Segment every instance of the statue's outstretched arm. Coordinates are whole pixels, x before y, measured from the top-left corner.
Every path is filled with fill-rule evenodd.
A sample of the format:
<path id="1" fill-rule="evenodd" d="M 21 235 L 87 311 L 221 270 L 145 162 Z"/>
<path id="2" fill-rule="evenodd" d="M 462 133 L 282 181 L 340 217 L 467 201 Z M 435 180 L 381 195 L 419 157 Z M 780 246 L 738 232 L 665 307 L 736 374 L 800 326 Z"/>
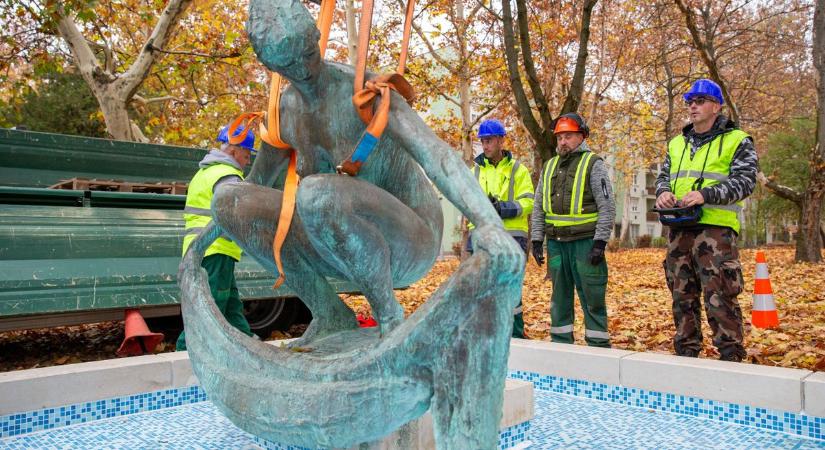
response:
<path id="1" fill-rule="evenodd" d="M 289 151 L 278 149 L 271 146 L 262 141 L 260 150 L 258 152 L 249 174 L 246 178 L 246 181 L 256 184 L 268 187 L 273 187 L 280 174 L 286 170 L 289 160 Z"/>
<path id="2" fill-rule="evenodd" d="M 432 131 L 404 100 L 400 95 L 393 93 L 390 116 L 386 132 L 402 145 L 405 149 L 418 163 L 440 191 L 476 226 L 491 224 L 504 225 L 470 171 L 452 148 L 435 135 Z"/>

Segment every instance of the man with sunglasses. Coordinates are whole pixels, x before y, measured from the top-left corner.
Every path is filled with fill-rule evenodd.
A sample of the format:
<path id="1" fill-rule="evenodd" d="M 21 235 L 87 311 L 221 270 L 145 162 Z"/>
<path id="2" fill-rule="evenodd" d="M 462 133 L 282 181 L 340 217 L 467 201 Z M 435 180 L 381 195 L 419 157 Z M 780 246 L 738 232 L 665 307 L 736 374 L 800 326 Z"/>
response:
<path id="1" fill-rule="evenodd" d="M 713 336 L 713 340 L 722 360 L 740 362 L 744 357 L 742 312 L 736 296 L 742 291 L 743 282 L 736 241 L 740 228 L 739 214 L 742 209 L 742 201 L 754 190 L 758 165 L 758 157 L 751 137 L 720 112 L 724 103 L 720 87 L 709 79 L 698 79 L 684 95 L 691 123 L 684 127 L 681 134 L 671 140 L 656 183 L 656 207 L 660 209 L 679 208 L 701 208 L 698 220 L 670 226 L 669 243 L 664 266 L 667 284 L 673 298 L 672 308 L 676 330 L 674 345 L 677 356 L 697 357 L 702 349 L 701 308 L 700 298 L 704 295 L 704 307 Z"/>

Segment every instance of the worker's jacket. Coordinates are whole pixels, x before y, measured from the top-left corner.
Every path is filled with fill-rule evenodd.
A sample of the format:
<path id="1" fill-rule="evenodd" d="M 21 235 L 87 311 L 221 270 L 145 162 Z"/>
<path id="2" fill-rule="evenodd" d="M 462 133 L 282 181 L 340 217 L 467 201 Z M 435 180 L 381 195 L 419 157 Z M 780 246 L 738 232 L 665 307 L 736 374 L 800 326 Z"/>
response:
<path id="1" fill-rule="evenodd" d="M 547 162 L 542 173 L 541 187 L 542 205 L 545 221 L 545 233 L 550 239 L 569 240 L 594 237 L 598 218 L 598 208 L 591 187 L 590 179 L 592 166 L 600 157 L 588 150 L 574 152 L 561 156 L 557 155 Z"/>
<path id="2" fill-rule="evenodd" d="M 533 185 L 528 168 L 522 165 L 512 157 L 511 152 L 505 151 L 504 156 L 495 166 L 482 154 L 475 158 L 474 174 L 485 194 L 496 198 L 499 202 L 504 227 L 510 235 L 527 238 L 528 228 L 528 220 L 533 209 Z M 473 224 L 469 224 L 469 229 L 474 228 Z"/>
<path id="3" fill-rule="evenodd" d="M 188 187 L 184 216 L 185 222 L 185 233 L 183 241 L 183 255 L 195 238 L 212 220 L 211 205 L 215 187 L 219 182 L 228 179 L 243 180 L 243 173 L 236 162 L 230 156 L 218 151 L 212 150 L 200 163 L 200 169 L 192 179 Z M 242 252 L 241 248 L 231 240 L 221 237 L 209 246 L 204 255 L 219 254 L 227 255 L 239 262 Z"/>
<path id="4" fill-rule="evenodd" d="M 734 154 L 742 141 L 750 135 L 736 128 L 722 133 L 703 145 L 691 155 L 691 149 L 685 137 L 681 134 L 673 138 L 668 145 L 668 153 L 670 160 L 670 188 L 676 198 L 680 199 L 689 192 L 721 183 L 728 179 Z M 706 203 L 702 205 L 702 213 L 699 223 L 709 225 L 729 227 L 738 234 L 740 229 L 738 214 L 743 208 L 742 200 L 729 205 L 713 204 Z M 697 181 L 701 178 L 701 187 Z"/>

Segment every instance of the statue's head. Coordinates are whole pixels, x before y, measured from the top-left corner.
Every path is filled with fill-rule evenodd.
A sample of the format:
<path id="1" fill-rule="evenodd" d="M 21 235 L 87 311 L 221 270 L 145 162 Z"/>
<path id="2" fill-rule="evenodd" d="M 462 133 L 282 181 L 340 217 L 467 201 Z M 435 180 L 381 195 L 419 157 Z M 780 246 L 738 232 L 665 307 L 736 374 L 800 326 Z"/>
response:
<path id="1" fill-rule="evenodd" d="M 321 59 L 318 43 L 320 34 L 310 14 L 299 0 L 251 0 L 247 29 L 250 41 L 259 59 L 269 69 L 279 73 L 293 83 L 303 83 L 312 82 L 313 77 L 317 76 L 321 66 Z"/>

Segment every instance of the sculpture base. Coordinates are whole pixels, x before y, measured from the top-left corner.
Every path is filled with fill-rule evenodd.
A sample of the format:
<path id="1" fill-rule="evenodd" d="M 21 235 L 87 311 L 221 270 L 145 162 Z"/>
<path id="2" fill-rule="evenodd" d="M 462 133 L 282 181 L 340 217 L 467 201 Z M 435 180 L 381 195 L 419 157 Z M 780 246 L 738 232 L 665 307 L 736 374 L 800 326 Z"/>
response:
<path id="1" fill-rule="evenodd" d="M 499 429 L 502 433 L 499 443 L 499 449 L 519 448 L 520 444 L 526 444 L 530 423 L 534 416 L 534 392 L 532 383 L 513 379 L 507 379 L 505 387 L 503 414 Z M 435 449 L 435 445 L 431 413 L 428 412 L 423 416 L 405 425 L 379 441 L 359 445 L 351 448 L 351 450 L 385 450 L 408 449 Z M 280 450 L 290 447 L 256 438 L 256 442 L 265 449 Z"/>

